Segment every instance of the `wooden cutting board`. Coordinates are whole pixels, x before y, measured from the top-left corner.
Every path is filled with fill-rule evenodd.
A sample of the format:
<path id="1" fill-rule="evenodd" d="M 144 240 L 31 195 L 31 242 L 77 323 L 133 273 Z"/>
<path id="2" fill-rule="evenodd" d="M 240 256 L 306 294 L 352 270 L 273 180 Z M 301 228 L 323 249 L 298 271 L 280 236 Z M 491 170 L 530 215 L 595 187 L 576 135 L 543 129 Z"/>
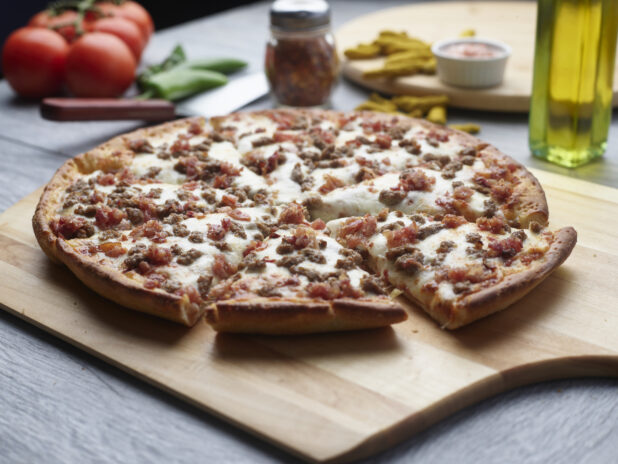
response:
<path id="1" fill-rule="evenodd" d="M 49 261 L 37 245 L 29 223 L 40 191 L 34 192 L 0 216 L 0 305 L 8 311 L 102 359 L 307 460 L 341 462 L 370 455 L 408 437 L 453 412 L 486 397 L 523 384 L 570 376 L 618 376 L 618 190 L 535 170 L 548 195 L 552 226 L 573 225 L 579 233 L 578 244 L 565 264 L 525 298 L 507 310 L 452 333 L 441 330 L 419 310 L 409 305 L 410 320 L 388 329 L 312 336 L 284 337 L 217 335 L 203 322 L 190 329 L 119 307 L 87 289 L 66 269 Z"/>
<path id="2" fill-rule="evenodd" d="M 371 42 L 381 30 L 405 31 L 409 34 L 429 42 L 456 37 L 465 29 L 476 29 L 477 36 L 500 40 L 512 46 L 512 54 L 507 65 L 503 84 L 493 88 L 476 90 L 453 87 L 443 84 L 436 75 L 419 75 L 390 79 L 366 79 L 362 77 L 363 71 L 381 66 L 383 58 L 367 60 L 347 60 L 342 53 L 343 74 L 349 79 L 365 87 L 386 94 L 447 94 L 450 98 L 450 105 L 456 107 L 491 111 L 514 112 L 528 112 L 531 91 L 536 21 L 536 2 L 526 1 L 497 1 L 489 2 L 452 1 L 418 3 L 389 9 L 359 17 L 343 25 L 336 33 L 337 46 L 340 52 L 361 42 Z M 618 79 L 614 79 L 614 106 L 618 106 Z"/>

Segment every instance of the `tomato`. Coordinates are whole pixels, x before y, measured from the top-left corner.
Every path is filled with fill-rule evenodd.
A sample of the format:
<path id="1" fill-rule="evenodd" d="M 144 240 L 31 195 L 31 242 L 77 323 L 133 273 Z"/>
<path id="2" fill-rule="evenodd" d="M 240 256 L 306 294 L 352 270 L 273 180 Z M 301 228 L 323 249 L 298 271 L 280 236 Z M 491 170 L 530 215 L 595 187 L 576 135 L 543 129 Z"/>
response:
<path id="1" fill-rule="evenodd" d="M 114 15 L 123 17 L 136 23 L 142 32 L 142 34 L 146 41 L 150 38 L 154 30 L 154 23 L 149 13 L 139 4 L 133 1 L 128 1 L 116 7 L 118 8 L 113 12 Z"/>
<path id="2" fill-rule="evenodd" d="M 4 44 L 2 56 L 2 65 L 5 76 L 12 88 L 20 95 L 26 97 L 44 97 L 58 93 L 62 87 L 66 63 L 70 47 L 61 35 L 51 30 L 37 27 L 23 27 L 12 33 Z"/>
<path id="3" fill-rule="evenodd" d="M 35 27 L 52 27 L 73 22 L 77 19 L 77 12 L 70 10 L 64 12 L 57 16 L 51 16 L 48 10 L 43 10 L 35 15 L 29 20 L 28 25 Z"/>
<path id="4" fill-rule="evenodd" d="M 100 32 L 93 32 L 80 37 L 71 47 L 67 58 L 66 73 L 66 79 L 69 90 L 77 97 L 117 97 L 124 93 L 134 80 L 136 68 L 136 61 L 129 47 L 119 38 L 111 34 Z"/>
<path id="5" fill-rule="evenodd" d="M 130 20 L 120 17 L 105 17 L 107 18 L 100 19 L 93 23 L 92 31 L 105 32 L 116 36 L 119 38 L 129 47 L 135 58 L 139 62 L 145 43 L 140 30 L 138 26 Z"/>
<path id="6" fill-rule="evenodd" d="M 57 16 L 50 16 L 47 10 L 38 13 L 30 19 L 28 26 L 43 27 L 52 29 L 61 35 L 70 43 L 76 39 L 75 27 L 73 23 L 77 21 L 78 15 L 76 11 L 69 10 L 64 12 Z"/>

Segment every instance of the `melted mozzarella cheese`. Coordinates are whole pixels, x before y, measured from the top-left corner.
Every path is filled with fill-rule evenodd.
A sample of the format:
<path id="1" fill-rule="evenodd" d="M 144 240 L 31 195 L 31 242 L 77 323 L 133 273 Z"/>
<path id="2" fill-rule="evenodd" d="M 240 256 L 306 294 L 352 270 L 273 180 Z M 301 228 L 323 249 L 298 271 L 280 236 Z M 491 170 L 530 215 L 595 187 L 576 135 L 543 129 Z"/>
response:
<path id="1" fill-rule="evenodd" d="M 379 200 L 380 191 L 396 188 L 399 184 L 399 173 L 390 173 L 355 185 L 334 190 L 323 197 L 321 205 L 312 210 L 312 214 L 326 221 L 345 216 L 361 216 L 365 214 L 376 214 L 388 206 Z M 437 172 L 422 168 L 416 168 L 435 181 L 430 191 L 409 191 L 401 202 L 391 207 L 396 209 L 408 214 L 419 212 L 434 214 L 441 213 L 442 209 L 437 202 L 440 198 L 445 199 L 451 197 L 454 182 L 470 183 L 474 172 L 468 166 L 458 171 L 453 179 L 446 180 Z M 490 197 L 474 191 L 468 202 L 468 206 L 475 216 L 481 216 L 485 210 L 485 203 Z"/>
<path id="2" fill-rule="evenodd" d="M 255 252 L 257 258 L 266 260 L 266 267 L 258 271 L 252 270 L 241 270 L 241 276 L 258 276 L 263 280 L 277 281 L 282 277 L 296 276 L 300 282 L 300 286 L 283 286 L 277 287 L 277 291 L 284 297 L 299 297 L 306 296 L 304 292 L 309 281 L 306 276 L 292 273 L 288 268 L 280 266 L 271 261 L 282 258 L 276 251 L 284 237 L 292 235 L 288 230 L 277 237 L 268 239 L 266 248 Z M 316 263 L 307 259 L 297 265 L 323 275 L 328 275 L 338 270 L 336 266 L 337 261 L 343 257 L 339 252 L 343 247 L 333 239 L 323 234 L 318 234 L 318 239 L 326 241 L 326 246 L 318 250 L 325 257 L 325 263 Z M 359 289 L 361 279 L 369 274 L 364 270 L 357 268 L 343 271 L 353 287 Z M 253 281 L 254 284 L 259 285 L 259 281 Z M 250 288 L 254 293 L 257 288 Z"/>

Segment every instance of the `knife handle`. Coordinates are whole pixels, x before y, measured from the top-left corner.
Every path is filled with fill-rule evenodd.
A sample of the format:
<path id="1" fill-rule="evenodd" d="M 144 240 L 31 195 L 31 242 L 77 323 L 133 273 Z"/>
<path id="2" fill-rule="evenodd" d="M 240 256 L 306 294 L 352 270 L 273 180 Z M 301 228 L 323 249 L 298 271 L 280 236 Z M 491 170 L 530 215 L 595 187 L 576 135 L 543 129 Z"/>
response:
<path id="1" fill-rule="evenodd" d="M 44 98 L 40 108 L 41 116 L 45 119 L 57 121 L 83 121 L 106 120 L 136 120 L 157 121 L 174 119 L 176 115 L 174 104 L 166 100 L 156 99 L 148 100 L 126 99 L 92 98 Z"/>

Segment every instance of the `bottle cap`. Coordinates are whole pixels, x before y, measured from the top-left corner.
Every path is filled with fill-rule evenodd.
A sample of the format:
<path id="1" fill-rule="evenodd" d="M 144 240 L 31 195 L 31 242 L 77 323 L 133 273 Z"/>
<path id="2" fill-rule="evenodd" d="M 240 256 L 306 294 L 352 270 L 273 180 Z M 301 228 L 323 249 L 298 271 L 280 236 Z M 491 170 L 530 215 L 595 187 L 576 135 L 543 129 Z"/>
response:
<path id="1" fill-rule="evenodd" d="M 270 11 L 270 16 L 271 26 L 275 29 L 284 31 L 303 30 L 310 30 L 315 29 L 329 25 L 330 21 L 330 8 L 327 2 L 323 0 L 276 0 L 272 5 Z"/>

